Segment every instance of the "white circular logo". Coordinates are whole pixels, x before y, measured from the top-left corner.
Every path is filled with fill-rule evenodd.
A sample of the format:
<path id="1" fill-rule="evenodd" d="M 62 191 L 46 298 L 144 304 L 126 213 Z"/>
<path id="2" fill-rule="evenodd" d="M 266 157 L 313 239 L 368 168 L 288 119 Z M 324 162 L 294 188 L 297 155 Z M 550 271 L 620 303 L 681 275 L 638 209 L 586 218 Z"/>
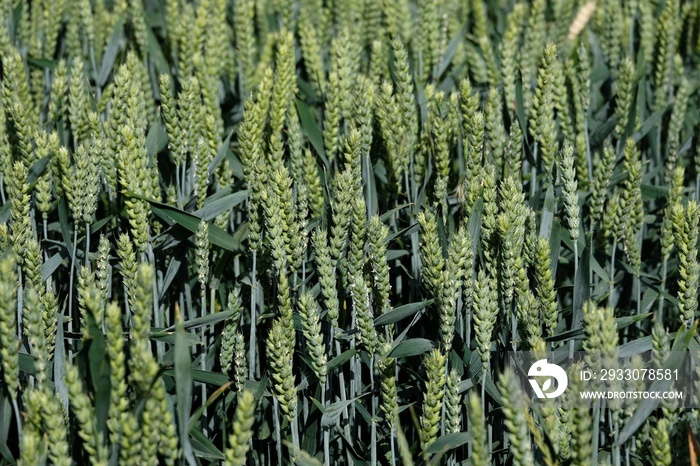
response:
<path id="1" fill-rule="evenodd" d="M 546 359 L 541 359 L 532 364 L 528 372 L 529 380 L 535 394 L 539 398 L 556 398 L 563 394 L 568 384 L 568 378 L 566 372 L 559 366 L 552 363 L 548 363 Z M 538 379 L 546 378 L 540 386 Z M 552 387 L 552 380 L 556 380 L 556 387 Z"/>

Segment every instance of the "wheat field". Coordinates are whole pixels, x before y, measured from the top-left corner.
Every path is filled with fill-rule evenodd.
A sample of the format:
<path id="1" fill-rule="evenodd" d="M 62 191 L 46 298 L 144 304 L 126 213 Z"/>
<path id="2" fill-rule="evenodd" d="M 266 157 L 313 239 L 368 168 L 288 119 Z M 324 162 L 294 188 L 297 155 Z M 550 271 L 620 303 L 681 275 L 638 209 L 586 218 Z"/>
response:
<path id="1" fill-rule="evenodd" d="M 697 383 L 690 381 L 681 400 L 585 400 L 580 394 L 603 383 L 584 378 L 584 371 L 670 374 L 699 365 L 698 315 L 700 199 L 699 115 L 700 1 L 696 0 L 41 0 L 0 0 L 0 465 L 460 465 L 485 466 L 694 465 L 700 452 Z M 564 372 L 569 387 L 558 400 L 537 400 L 517 367 L 527 354 L 542 359 L 574 353 L 584 355 Z M 607 389 L 638 391 L 650 388 L 643 380 L 615 379 Z"/>

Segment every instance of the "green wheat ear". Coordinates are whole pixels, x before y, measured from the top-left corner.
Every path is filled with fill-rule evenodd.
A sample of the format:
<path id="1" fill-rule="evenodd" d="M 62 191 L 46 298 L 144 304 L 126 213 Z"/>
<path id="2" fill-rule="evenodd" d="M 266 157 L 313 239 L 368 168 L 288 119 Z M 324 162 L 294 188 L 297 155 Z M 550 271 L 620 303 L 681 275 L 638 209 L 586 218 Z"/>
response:
<path id="1" fill-rule="evenodd" d="M 394 87 L 392 83 L 388 81 L 382 81 L 377 92 L 377 101 L 376 114 L 379 121 L 379 125 L 383 142 L 394 178 L 394 182 L 398 185 L 403 184 L 403 177 L 409 167 L 409 159 L 408 154 L 404 149 L 402 136 L 394 129 L 401 126 L 401 116 L 397 101 L 397 97 L 394 92 Z"/>
<path id="2" fill-rule="evenodd" d="M 434 214 L 430 211 L 423 211 L 418 214 L 418 220 L 421 227 L 421 246 L 420 250 L 421 262 L 423 263 L 422 272 L 423 279 L 427 287 L 434 295 L 438 295 L 444 267 L 444 261 L 441 244 L 438 235 L 438 228 L 437 221 Z"/>
<path id="3" fill-rule="evenodd" d="M 293 356 L 295 341 L 292 334 L 291 339 L 281 319 L 277 319 L 273 324 L 267 340 L 267 349 L 270 360 L 271 375 L 273 382 L 273 388 L 280 406 L 289 419 L 296 417 L 297 406 L 297 402 L 295 378 L 293 371 Z"/>
<path id="4" fill-rule="evenodd" d="M 635 73 L 634 63 L 629 58 L 625 57 L 620 65 L 616 87 L 616 102 L 615 113 L 618 118 L 618 122 L 615 128 L 616 134 L 620 137 L 624 136 L 627 129 L 629 109 L 632 104 L 634 95 Z"/>
<path id="5" fill-rule="evenodd" d="M 66 369 L 66 383 L 71 406 L 80 426 L 79 434 L 83 442 L 83 447 L 88 454 L 93 465 L 102 465 L 107 463 L 107 450 L 104 445 L 104 439 L 102 434 L 98 429 L 95 420 L 95 411 L 94 407 L 85 393 L 78 369 L 72 365 L 68 365 Z"/>
<path id="6" fill-rule="evenodd" d="M 438 349 L 433 349 L 424 360 L 424 365 L 426 370 L 427 376 L 426 388 L 424 393 L 423 408 L 422 414 L 420 420 L 420 429 L 421 449 L 425 455 L 428 449 L 437 438 L 439 429 L 440 418 L 445 390 L 446 379 L 445 368 L 447 357 L 441 353 Z"/>
<path id="7" fill-rule="evenodd" d="M 586 382 L 581 381 L 579 375 L 580 371 L 584 364 L 578 363 L 571 366 L 568 372 L 569 378 L 570 395 L 568 395 L 570 415 L 571 416 L 570 455 L 573 464 L 577 466 L 585 466 L 591 464 L 592 450 L 592 420 L 590 402 L 581 398 L 580 391 L 584 389 Z"/>
<path id="8" fill-rule="evenodd" d="M 229 437 L 229 447 L 226 451 L 226 459 L 224 464 L 228 466 L 242 466 L 246 464 L 246 458 L 253 432 L 252 428 L 255 420 L 254 413 L 256 405 L 253 393 L 248 390 L 241 391 L 236 399 L 238 403 L 232 427 L 233 431 Z"/>
<path id="9" fill-rule="evenodd" d="M 476 393 L 472 391 L 468 399 L 468 405 L 467 409 L 469 420 L 473 435 L 472 444 L 472 462 L 474 466 L 486 466 L 491 464 L 490 457 L 491 457 L 490 448 L 487 438 L 487 427 L 482 406 L 482 401 Z"/>
<path id="10" fill-rule="evenodd" d="M 462 404 L 462 398 L 459 392 L 460 377 L 456 370 L 452 369 L 449 373 L 446 381 L 445 396 L 446 424 L 445 427 L 445 433 L 460 433 L 462 420 L 461 414 Z"/>
<path id="11" fill-rule="evenodd" d="M 529 435 L 526 417 L 528 408 L 526 402 L 526 398 L 521 388 L 520 383 L 512 369 L 506 368 L 499 382 L 499 387 L 503 400 L 503 408 L 505 416 L 505 424 L 510 436 L 510 450 L 513 455 L 514 464 L 523 466 L 534 464 L 531 441 Z"/>
<path id="12" fill-rule="evenodd" d="M 673 464 L 673 460 L 671 452 L 669 433 L 672 427 L 667 419 L 662 418 L 657 420 L 656 425 L 652 427 L 650 435 L 651 441 L 651 452 L 653 464 L 661 466 L 669 466 Z"/>
<path id="13" fill-rule="evenodd" d="M 240 315 L 243 308 L 239 288 L 236 288 L 228 294 L 227 311 L 232 312 L 232 316 L 225 323 L 222 335 L 219 355 L 219 359 L 222 370 L 225 374 L 229 374 L 233 371 L 233 376 L 236 383 L 236 390 L 241 392 L 246 376 L 246 368 L 245 341 L 241 332 Z"/>
<path id="14" fill-rule="evenodd" d="M 674 233 L 676 238 L 675 244 L 678 252 L 679 266 L 678 295 L 680 314 L 683 323 L 687 326 L 691 325 L 698 307 L 698 299 L 697 295 L 700 278 L 700 265 L 698 261 L 698 251 L 697 247 L 699 233 L 700 209 L 695 201 L 690 201 L 685 208 L 678 204 L 673 205 L 671 213 Z"/>
<path id="15" fill-rule="evenodd" d="M 17 399 L 20 386 L 19 375 L 19 350 L 22 341 L 17 334 L 17 320 L 16 313 L 19 283 L 17 273 L 17 266 L 15 256 L 11 253 L 6 253 L 0 260 L 0 354 L 2 358 L 2 370 L 4 380 L 10 396 L 13 400 Z"/>
<path id="16" fill-rule="evenodd" d="M 549 242 L 546 238 L 538 237 L 535 249 L 535 276 L 537 285 L 536 290 L 536 295 L 540 310 L 548 336 L 554 335 L 558 321 L 558 313 L 555 287 L 551 269 L 550 248 Z"/>
<path id="17" fill-rule="evenodd" d="M 368 225 L 367 248 L 367 254 L 368 264 L 372 272 L 371 277 L 379 315 L 388 312 L 391 308 L 390 294 L 391 296 L 390 270 L 387 259 L 387 245 L 386 241 L 389 233 L 389 228 L 383 224 L 380 218 L 375 215 L 369 221 Z"/>
<path id="18" fill-rule="evenodd" d="M 538 72 L 537 80 L 530 118 L 530 132 L 537 143 L 540 153 L 542 169 L 547 183 L 551 175 L 551 171 L 557 146 L 555 121 L 553 117 L 554 111 L 554 97 L 557 85 L 557 74 L 561 72 L 559 63 L 557 59 L 557 48 L 553 43 L 548 43 L 542 55 Z"/>
<path id="19" fill-rule="evenodd" d="M 357 340 L 362 344 L 369 354 L 371 359 L 375 353 L 377 348 L 377 332 L 373 320 L 372 308 L 370 291 L 364 278 L 361 273 L 355 277 L 351 286 L 351 294 L 353 305 L 357 318 L 357 325 L 359 329 L 357 336 Z"/>
<path id="20" fill-rule="evenodd" d="M 577 243 L 579 236 L 579 203 L 577 175 L 575 167 L 574 146 L 568 142 L 564 146 L 560 165 L 561 175 L 561 180 L 563 189 L 565 210 L 568 229 L 572 242 Z"/>
<path id="21" fill-rule="evenodd" d="M 46 390 L 32 390 L 31 397 L 35 399 L 29 403 L 41 403 L 42 411 L 42 418 L 48 442 L 49 457 L 54 464 L 59 465 L 68 465 L 72 464 L 72 459 L 70 453 L 68 439 L 68 431 L 64 417 L 65 415 L 64 407 L 57 395 Z M 100 464 L 95 457 L 91 455 L 91 460 L 92 464 Z M 101 459 L 105 461 L 106 457 Z"/>
<path id="22" fill-rule="evenodd" d="M 478 353 L 480 358 L 484 375 L 488 372 L 490 361 L 491 338 L 498 314 L 498 291 L 491 277 L 481 269 L 474 284 L 473 315 Z"/>
<path id="23" fill-rule="evenodd" d="M 313 369 L 318 379 L 322 386 L 326 385 L 327 363 L 326 349 L 323 340 L 323 336 L 321 332 L 320 313 L 317 303 L 309 291 L 301 295 L 298 305 L 299 313 L 302 319 L 303 333 L 307 343 L 310 353 Z"/>
<path id="24" fill-rule="evenodd" d="M 380 376 L 381 398 L 381 404 L 380 408 L 384 414 L 385 420 L 392 430 L 395 429 L 398 421 L 398 405 L 397 382 L 395 373 L 396 371 L 396 363 L 395 359 L 390 357 L 388 353 L 391 349 L 391 344 L 385 342 L 379 350 L 379 357 L 377 361 Z"/>
<path id="25" fill-rule="evenodd" d="M 511 108 L 511 103 L 516 101 L 517 56 L 523 29 L 523 25 L 526 14 L 526 4 L 516 3 L 507 18 L 506 23 L 506 28 L 503 39 L 500 45 L 501 67 L 501 77 L 504 87 L 505 98 L 508 108 Z"/>

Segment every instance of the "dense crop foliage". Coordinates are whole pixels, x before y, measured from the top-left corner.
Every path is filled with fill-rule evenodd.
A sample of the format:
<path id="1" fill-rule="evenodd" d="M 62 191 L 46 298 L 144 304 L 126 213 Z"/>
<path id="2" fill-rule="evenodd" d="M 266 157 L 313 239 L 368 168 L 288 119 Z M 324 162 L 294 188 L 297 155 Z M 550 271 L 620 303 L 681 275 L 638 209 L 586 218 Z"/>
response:
<path id="1" fill-rule="evenodd" d="M 700 276 L 698 257 L 700 170 L 697 63 L 700 52 L 700 3 L 696 0 L 602 0 L 596 4 L 563 0 L 342 0 L 56 1 L 0 0 L 0 464 L 301 464 L 448 464 L 495 465 L 686 464 L 697 455 L 697 414 L 674 403 L 583 402 L 575 396 L 583 387 L 574 370 L 564 403 L 532 403 L 508 362 L 508 351 L 586 350 L 589 366 L 612 368 L 623 355 L 642 368 L 641 353 L 650 351 L 657 367 L 676 368 L 676 353 L 700 348 L 694 334 Z"/>

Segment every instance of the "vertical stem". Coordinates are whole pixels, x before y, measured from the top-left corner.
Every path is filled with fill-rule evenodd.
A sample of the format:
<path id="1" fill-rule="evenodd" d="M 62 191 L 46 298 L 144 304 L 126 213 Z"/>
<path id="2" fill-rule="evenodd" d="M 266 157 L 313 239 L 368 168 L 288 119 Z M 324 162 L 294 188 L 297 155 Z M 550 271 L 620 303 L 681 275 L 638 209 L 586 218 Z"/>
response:
<path id="1" fill-rule="evenodd" d="M 372 203 L 371 188 L 371 183 L 370 181 L 372 173 L 371 161 L 369 155 L 370 154 L 366 154 L 365 159 L 366 179 L 365 177 L 366 189 L 366 200 L 367 212 L 371 212 L 372 208 L 371 207 Z"/>
<path id="2" fill-rule="evenodd" d="M 406 188 L 406 192 L 407 200 L 409 204 L 412 202 L 411 189 L 409 180 L 409 176 L 408 172 L 404 172 L 404 180 Z"/>
<path id="3" fill-rule="evenodd" d="M 463 313 L 463 304 L 462 297 L 461 292 L 457 300 L 457 305 L 458 327 L 458 335 L 464 335 L 465 331 L 465 319 Z M 466 341 L 466 338 L 463 340 Z"/>
<path id="4" fill-rule="evenodd" d="M 467 310 L 466 319 L 466 328 L 465 333 L 466 331 L 465 339 L 467 347 L 467 348 L 471 348 L 471 327 L 472 315 L 473 301 L 472 304 Z"/>
<path id="5" fill-rule="evenodd" d="M 324 466 L 330 466 L 330 433 L 328 428 L 324 428 L 323 436 L 324 454 Z M 326 408 L 326 381 L 323 382 L 321 389 L 321 403 L 324 408 Z"/>
<path id="6" fill-rule="evenodd" d="M 593 234 L 592 225 L 591 227 L 591 233 L 589 237 L 589 257 L 594 253 L 593 246 Z M 593 268 L 589 266 L 589 274 L 588 283 L 589 287 L 593 287 Z"/>
<path id="7" fill-rule="evenodd" d="M 204 347 L 200 356 L 201 371 L 206 371 L 206 348 L 208 348 L 208 343 L 206 337 L 206 325 L 203 325 L 200 330 L 201 340 Z M 202 317 L 206 317 L 206 289 L 202 285 L 201 290 L 201 313 Z M 201 382 L 202 403 L 202 407 L 206 406 L 207 395 L 206 384 Z M 204 433 L 207 433 L 207 411 L 205 407 L 202 416 L 204 421 Z"/>
<path id="8" fill-rule="evenodd" d="M 403 288 L 402 287 L 402 274 L 396 274 L 395 281 L 395 292 L 397 296 L 401 296 Z M 396 258 L 395 263 L 396 270 L 399 270 L 401 266 L 401 260 Z M 392 224 L 396 232 L 397 230 L 395 220 L 395 212 L 392 216 Z"/>
<path id="9" fill-rule="evenodd" d="M 253 249 L 253 256 L 251 290 L 251 298 L 250 311 L 251 315 L 250 328 L 250 335 L 249 339 L 250 343 L 249 358 L 249 375 L 253 381 L 256 377 L 255 369 L 256 371 L 256 300 L 257 288 L 256 273 L 257 251 Z"/>
<path id="10" fill-rule="evenodd" d="M 306 290 L 306 267 L 307 253 L 305 252 L 304 256 L 302 259 L 302 272 L 301 287 L 301 291 L 303 294 Z M 295 276 L 296 278 L 296 273 Z"/>
<path id="11" fill-rule="evenodd" d="M 534 198 L 536 190 L 536 181 L 537 171 L 536 167 L 538 151 L 538 145 L 536 142 L 533 149 L 533 154 L 534 162 L 531 168 L 531 178 L 530 182 L 531 194 L 531 198 Z"/>
<path id="12" fill-rule="evenodd" d="M 156 327 L 166 327 L 163 324 L 163 317 L 160 311 L 158 287 L 158 278 L 156 273 L 153 273 L 153 280 L 152 292 L 153 302 L 153 313 L 154 323 Z M 157 341 L 156 344 L 156 353 L 159 363 L 163 361 L 163 355 L 165 351 L 164 342 Z M 149 241 L 147 245 L 147 254 L 151 264 L 155 265 L 155 260 L 152 245 Z"/>
<path id="13" fill-rule="evenodd" d="M 612 254 L 611 254 L 610 277 L 610 290 L 608 300 L 608 305 L 614 308 L 615 302 L 613 298 L 614 292 L 614 287 L 615 277 L 614 279 L 615 271 L 615 258 L 617 246 L 617 241 L 616 238 L 613 242 Z"/>
<path id="14" fill-rule="evenodd" d="M 350 381 L 350 399 L 354 399 L 359 389 L 358 385 L 357 363 L 356 359 L 358 358 L 357 350 L 350 360 L 350 365 L 352 372 L 352 377 Z M 353 402 L 350 407 L 350 412 L 349 425 L 355 425 L 355 405 Z M 351 321 L 351 328 L 357 328 L 356 323 L 356 314 L 353 306 Z M 355 338 L 353 337 L 350 342 L 350 348 L 356 348 L 355 342 Z M 359 432 L 359 425 L 358 430 Z"/>
<path id="15" fill-rule="evenodd" d="M 184 291 L 180 291 L 179 296 L 179 301 L 180 309 L 185 309 L 185 295 Z"/>
<path id="16" fill-rule="evenodd" d="M 509 314 L 511 322 L 511 331 L 512 351 L 517 354 L 517 318 L 516 311 L 513 305 L 511 304 L 511 308 Z"/>
<path id="17" fill-rule="evenodd" d="M 614 440 L 612 450 L 613 462 L 614 466 L 621 466 L 621 459 L 620 448 L 617 442 L 619 437 L 619 433 L 618 422 L 613 423 Z"/>
<path id="18" fill-rule="evenodd" d="M 181 207 L 182 202 L 181 201 L 183 195 L 181 187 L 180 178 L 180 165 L 176 163 L 176 195 L 178 207 Z"/>
<path id="19" fill-rule="evenodd" d="M 486 372 L 483 372 L 482 376 L 481 393 L 482 408 L 482 412 L 486 413 L 486 408 L 485 387 Z"/>
<path id="20" fill-rule="evenodd" d="M 356 353 L 353 357 L 354 369 L 353 367 L 354 377 L 354 391 L 351 395 L 351 399 L 355 398 L 362 393 L 363 389 L 362 376 L 362 364 L 360 356 Z M 361 427 L 357 421 L 355 403 L 352 403 L 351 407 L 352 423 L 357 426 L 357 438 L 360 442 L 363 432 Z"/>
<path id="21" fill-rule="evenodd" d="M 662 271 L 661 290 L 663 293 L 666 289 L 667 269 L 667 265 L 668 257 L 664 256 L 662 266 Z M 663 314 L 664 302 L 665 298 L 663 294 L 660 294 L 657 312 L 656 320 L 663 323 Z"/>
<path id="22" fill-rule="evenodd" d="M 345 390 L 346 385 L 345 383 L 343 371 L 339 369 L 339 381 L 340 389 L 341 401 L 345 402 L 347 398 Z M 344 433 L 346 437 L 352 446 L 352 438 L 350 434 L 350 421 L 344 425 Z M 336 355 L 340 355 L 341 351 L 340 342 L 336 341 Z M 349 419 L 347 405 L 343 409 L 343 414 L 346 419 Z M 349 451 L 347 451 L 347 456 L 348 464 L 352 464 L 352 459 L 351 455 Z"/>
<path id="23" fill-rule="evenodd" d="M 180 174 L 181 174 L 181 178 L 180 182 L 182 199 L 181 201 L 183 206 L 185 204 L 184 199 L 185 201 L 186 195 L 186 174 L 187 170 L 186 165 L 186 161 L 183 161 Z"/>
<path id="24" fill-rule="evenodd" d="M 586 144 L 586 149 L 588 172 L 588 182 L 590 183 L 593 178 L 593 164 L 591 152 L 590 148 L 590 144 L 588 132 L 588 127 L 587 116 L 588 115 L 584 114 L 584 136 Z"/>
<path id="25" fill-rule="evenodd" d="M 60 374 L 65 373 L 65 350 L 64 327 L 64 313 L 60 312 L 58 316 L 53 363 L 53 374 Z M 68 407 L 69 403 L 68 396 L 68 391 L 64 379 L 60 377 L 55 377 L 54 380 L 56 391 L 60 397 L 63 403 L 64 408 L 68 413 Z"/>
<path id="26" fill-rule="evenodd" d="M 396 454 L 395 447 L 396 431 L 396 427 L 399 423 L 398 415 L 391 419 L 391 436 L 390 440 L 391 448 L 391 456 L 392 454 L 391 462 L 391 466 L 396 466 Z M 394 373 L 395 383 L 398 383 L 398 365 L 394 364 Z"/>
<path id="27" fill-rule="evenodd" d="M 87 266 L 89 263 L 90 242 L 90 225 L 87 221 L 85 226 L 86 230 L 86 237 L 85 258 L 85 265 Z"/>
<path id="28" fill-rule="evenodd" d="M 74 235 L 73 242 L 73 249 L 72 253 L 71 266 L 69 272 L 70 275 L 69 280 L 69 297 L 68 314 L 69 318 L 68 327 L 69 332 L 73 333 L 73 312 L 72 314 L 73 307 L 73 286 L 75 262 L 77 250 L 77 238 L 78 234 L 77 229 L 77 225 L 75 225 Z M 72 350 L 69 349 L 69 361 L 72 361 Z"/>
<path id="29" fill-rule="evenodd" d="M 391 466 L 396 466 L 396 460 L 395 443 L 394 441 L 396 434 L 394 423 L 392 421 L 390 442 L 391 454 Z"/>
<path id="30" fill-rule="evenodd" d="M 663 166 L 660 161 L 661 161 L 662 156 L 661 151 L 661 141 L 662 125 L 659 125 L 657 129 L 656 140 L 656 153 L 657 161 L 659 161 L 659 165 Z M 666 170 L 662 170 L 662 173 L 666 173 Z"/>
<path id="31" fill-rule="evenodd" d="M 12 400 L 11 398 L 14 413 L 17 426 L 18 436 L 20 439 L 22 435 L 22 427 L 21 416 L 16 397 L 12 397 Z"/>
<path id="32" fill-rule="evenodd" d="M 215 293 L 216 291 L 213 286 L 210 286 L 210 314 L 214 314 L 215 310 Z"/>
<path id="33" fill-rule="evenodd" d="M 591 464 L 598 464 L 597 458 L 598 456 L 599 436 L 595 435 L 592 438 L 592 451 Z M 595 400 L 593 408 L 593 426 L 598 425 L 600 421 L 600 413 L 601 409 L 600 400 Z"/>
<path id="34" fill-rule="evenodd" d="M 22 336 L 23 328 L 23 288 L 24 290 L 23 281 L 23 277 L 21 265 L 17 265 L 18 280 L 19 286 L 17 293 L 17 323 L 18 335 Z"/>
<path id="35" fill-rule="evenodd" d="M 411 248 L 412 252 L 411 257 L 412 273 L 417 280 L 420 267 L 419 258 L 419 239 L 418 232 L 414 231 L 411 235 Z M 409 289 L 411 294 L 414 293 L 414 287 L 409 287 Z M 411 217 L 411 223 L 415 222 L 415 217 L 413 214 Z M 410 297 L 412 301 L 413 299 L 412 294 Z"/>
<path id="36" fill-rule="evenodd" d="M 417 231 L 411 234 L 411 273 L 417 280 L 419 269 L 419 259 L 418 242 L 419 240 Z M 405 172 L 404 177 L 406 188 L 406 192 L 408 203 L 412 205 L 413 199 L 417 198 L 417 193 L 412 192 L 411 181 L 409 178 L 409 173 Z M 410 213 L 410 217 L 409 221 L 412 223 L 416 222 L 413 208 L 411 206 Z M 410 168 L 411 174 L 410 178 L 414 180 L 413 171 L 413 157 L 411 157 Z M 409 286 L 410 293 L 409 297 L 412 301 L 414 288 Z"/>
<path id="37" fill-rule="evenodd" d="M 279 417 L 279 405 L 276 397 L 273 397 L 273 422 L 275 430 L 276 450 L 278 463 L 282 465 L 282 450 L 281 429 Z"/>
<path id="38" fill-rule="evenodd" d="M 377 431 L 376 412 L 377 402 L 374 388 L 374 354 L 370 360 L 370 389 L 372 393 L 372 413 L 371 436 L 371 466 L 377 466 Z"/>
<path id="39" fill-rule="evenodd" d="M 637 315 L 641 314 L 641 287 L 640 272 L 636 272 L 634 279 L 636 287 L 637 293 L 636 291 L 636 296 L 637 304 L 636 302 L 637 311 Z"/>
<path id="40" fill-rule="evenodd" d="M 294 463 L 294 459 L 298 456 L 298 453 L 300 449 L 300 444 L 298 428 L 298 417 L 296 413 L 292 416 L 291 421 L 292 436 L 293 448 L 292 463 Z"/>

